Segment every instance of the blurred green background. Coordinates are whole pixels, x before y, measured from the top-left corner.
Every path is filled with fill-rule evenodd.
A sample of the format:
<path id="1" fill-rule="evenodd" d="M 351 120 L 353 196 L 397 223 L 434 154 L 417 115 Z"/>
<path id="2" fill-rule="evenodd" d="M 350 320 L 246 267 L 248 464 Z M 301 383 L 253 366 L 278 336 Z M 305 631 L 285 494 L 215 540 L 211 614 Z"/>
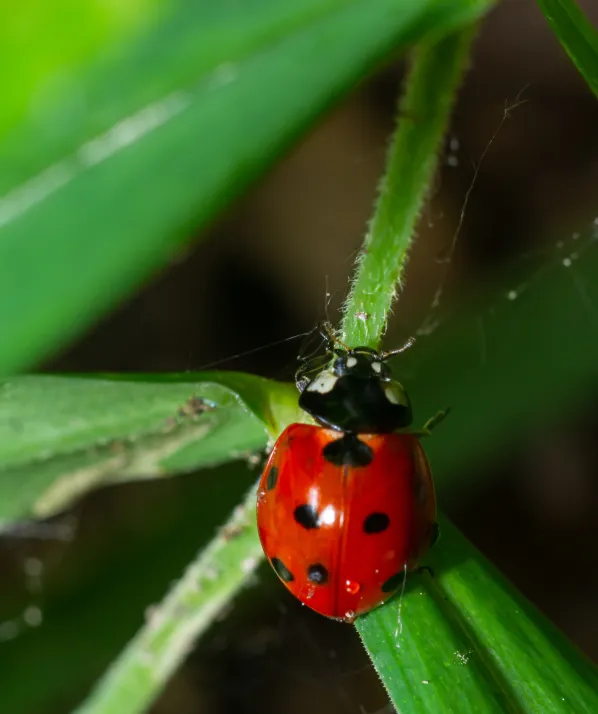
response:
<path id="1" fill-rule="evenodd" d="M 226 210 L 197 244 L 177 253 L 166 269 L 67 348 L 36 367 L 41 371 L 186 371 L 223 359 L 227 367 L 290 380 L 300 342 L 288 342 L 230 361 L 230 356 L 310 329 L 327 313 L 335 320 L 376 192 L 404 64 L 388 64 L 346 99 L 250 191 Z M 501 130 L 481 166 L 450 267 L 439 321 L 450 328 L 451 308 L 492 284 L 496 302 L 533 288 L 533 281 L 517 279 L 529 259 L 553 266 L 570 256 L 574 285 L 576 252 L 597 250 L 591 241 L 598 236 L 598 104 L 563 52 L 536 6 L 521 0 L 505 0 L 484 23 L 459 100 L 435 190 L 422 219 L 406 282 L 385 344 L 397 345 L 421 326 L 446 269 L 444 262 L 475 167 L 502 117 L 504 106 L 519 96 L 524 100 Z M 241 463 L 172 479 L 107 488 L 89 496 L 69 512 L 41 525 L 27 525 L 4 536 L 0 543 L 0 709 L 11 714 L 58 714 L 69 711 L 141 624 L 144 612 L 213 532 L 258 473 L 258 467 Z M 462 487 L 444 495 L 441 504 L 455 523 L 503 572 L 591 658 L 598 660 L 598 556 L 594 545 L 598 534 L 598 372 L 570 409 L 539 416 L 524 432 L 509 433 L 486 460 L 472 459 Z M 321 619 L 288 597 L 264 568 L 256 580 L 198 646 L 151 712 L 159 714 L 300 712 L 358 714 L 387 711 L 387 699 L 351 628 Z M 27 15 L 11 10 L 16 46 L 0 48 L 5 68 L 16 52 L 27 57 L 26 78 L 36 81 L 36 48 L 19 45 L 19 30 L 34 17 L 54 36 L 57 65 L 81 62 L 106 33 L 127 32 L 127 13 L 110 11 L 110 3 L 90 3 L 85 12 L 97 12 L 96 33 L 63 51 L 60 20 L 40 1 Z M 598 341 L 598 307 L 579 285 L 580 326 Z M 24 99 L 0 115 L 5 130 L 27 106 L 26 80 L 12 78 Z M 476 339 L 481 364 L 492 349 L 481 312 Z M 149 24 L 159 19 L 162 3 L 136 0 L 131 17 L 143 6 Z M 517 389 L 518 345 L 515 339 L 508 350 Z M 550 321 L 557 308 L 548 300 L 536 319 Z M 579 2 L 596 24 L 598 12 L 591 2 Z M 413 349 L 413 361 L 428 339 L 422 335 Z M 518 318 L 516 295 L 512 311 L 514 325 Z M 41 684 L 31 687 L 32 671 Z"/>

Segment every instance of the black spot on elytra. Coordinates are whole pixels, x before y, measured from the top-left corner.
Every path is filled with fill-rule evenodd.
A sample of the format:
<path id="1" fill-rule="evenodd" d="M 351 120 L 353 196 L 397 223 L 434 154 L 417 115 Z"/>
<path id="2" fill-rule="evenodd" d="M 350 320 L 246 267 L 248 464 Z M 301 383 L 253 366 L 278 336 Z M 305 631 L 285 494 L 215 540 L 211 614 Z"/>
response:
<path id="1" fill-rule="evenodd" d="M 328 570 L 322 565 L 318 563 L 309 566 L 307 570 L 307 577 L 310 582 L 320 585 L 327 584 L 329 575 Z"/>
<path id="2" fill-rule="evenodd" d="M 294 576 L 290 571 L 279 558 L 271 558 L 271 564 L 273 568 L 279 577 L 285 582 L 291 582 L 294 580 Z"/>
<path id="3" fill-rule="evenodd" d="M 380 533 L 387 529 L 390 523 L 390 517 L 385 513 L 379 512 L 375 512 L 368 515 L 365 519 L 363 525 L 363 529 L 366 534 L 375 534 Z"/>
<path id="4" fill-rule="evenodd" d="M 383 593 L 388 593 L 396 591 L 403 582 L 405 578 L 405 571 L 399 571 L 384 582 L 381 589 Z"/>
<path id="5" fill-rule="evenodd" d="M 274 489 L 277 483 L 278 477 L 278 469 L 276 466 L 272 466 L 268 472 L 266 485 L 268 490 Z"/>
<path id="6" fill-rule="evenodd" d="M 316 508 L 309 504 L 303 504 L 295 508 L 294 513 L 294 520 L 305 529 L 314 529 L 319 527 L 319 516 Z"/>
<path id="7" fill-rule="evenodd" d="M 337 466 L 364 467 L 370 464 L 374 458 L 374 454 L 371 448 L 354 434 L 346 434 L 341 438 L 333 441 L 327 444 L 323 450 L 323 456 L 329 462 Z"/>
<path id="8" fill-rule="evenodd" d="M 431 536 L 430 547 L 434 546 L 438 540 L 440 536 L 440 530 L 439 525 L 438 523 L 434 523 L 431 527 Z"/>

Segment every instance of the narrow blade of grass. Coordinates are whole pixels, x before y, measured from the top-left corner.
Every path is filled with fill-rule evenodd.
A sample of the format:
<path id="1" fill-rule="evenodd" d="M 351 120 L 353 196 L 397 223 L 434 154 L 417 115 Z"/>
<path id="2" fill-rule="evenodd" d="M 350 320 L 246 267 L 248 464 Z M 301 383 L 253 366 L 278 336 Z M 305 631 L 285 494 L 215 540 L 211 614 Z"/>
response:
<path id="1" fill-rule="evenodd" d="M 435 577 L 424 571 L 411 576 L 403 596 L 358 620 L 356 626 L 397 710 L 406 714 L 422 714 L 432 711 L 457 711 L 461 714 L 475 714 L 479 712 L 514 712 L 544 714 L 598 711 L 598 673 L 593 665 L 519 593 L 447 522 L 443 520 L 441 541 L 428 559 Z"/>
<path id="2" fill-rule="evenodd" d="M 598 96 L 598 33 L 574 0 L 538 0 L 538 3 L 554 32 L 567 53 L 594 93 Z"/>

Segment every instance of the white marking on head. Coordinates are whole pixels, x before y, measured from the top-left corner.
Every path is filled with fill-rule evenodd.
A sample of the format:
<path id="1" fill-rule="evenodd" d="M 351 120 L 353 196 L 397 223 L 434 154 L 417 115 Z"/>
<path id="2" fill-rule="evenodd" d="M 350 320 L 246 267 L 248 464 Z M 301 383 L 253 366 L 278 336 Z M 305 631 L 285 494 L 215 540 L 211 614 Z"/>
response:
<path id="1" fill-rule="evenodd" d="M 325 370 L 318 375 L 307 387 L 307 391 L 312 392 L 317 392 L 323 394 L 330 392 L 334 387 L 338 378 L 334 373 L 328 370 Z"/>
<path id="2" fill-rule="evenodd" d="M 354 356 L 350 356 L 347 360 L 347 367 L 351 369 L 352 368 L 354 368 L 357 364 L 357 360 Z"/>
<path id="3" fill-rule="evenodd" d="M 381 372 L 382 368 L 381 362 L 375 361 L 373 363 L 372 361 L 371 367 L 373 371 L 379 374 Z"/>

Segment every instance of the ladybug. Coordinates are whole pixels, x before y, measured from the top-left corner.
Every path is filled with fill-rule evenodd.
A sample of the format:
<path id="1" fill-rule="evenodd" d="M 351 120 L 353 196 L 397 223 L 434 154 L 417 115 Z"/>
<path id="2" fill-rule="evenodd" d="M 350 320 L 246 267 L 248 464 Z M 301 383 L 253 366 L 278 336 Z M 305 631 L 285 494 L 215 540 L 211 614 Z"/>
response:
<path id="1" fill-rule="evenodd" d="M 438 536 L 435 494 L 430 468 L 417 433 L 395 432 L 410 426 L 412 419 L 411 403 L 404 389 L 391 375 L 386 359 L 399 351 L 380 353 L 368 347 L 334 349 L 323 369 L 322 360 L 307 362 L 297 373 L 296 380 L 300 393 L 299 404 L 318 424 L 293 423 L 285 429 L 276 442 L 258 485 L 257 518 L 259 535 L 266 557 L 285 586 L 304 604 L 323 615 L 348 623 L 387 600 L 401 587 L 407 572 L 413 569 Z M 440 419 L 434 418 L 424 428 L 423 434 Z"/>

